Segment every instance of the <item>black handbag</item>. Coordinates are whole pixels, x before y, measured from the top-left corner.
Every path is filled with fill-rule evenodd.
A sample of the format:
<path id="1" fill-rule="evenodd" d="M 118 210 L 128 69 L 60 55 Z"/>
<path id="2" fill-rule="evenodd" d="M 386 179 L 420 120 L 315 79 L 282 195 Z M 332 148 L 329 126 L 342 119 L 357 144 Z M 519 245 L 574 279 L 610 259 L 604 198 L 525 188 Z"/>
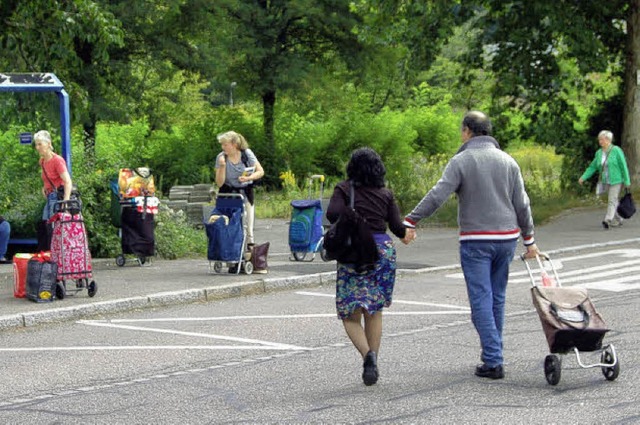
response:
<path id="1" fill-rule="evenodd" d="M 617 209 L 618 214 L 623 218 L 626 219 L 630 218 L 634 215 L 636 211 L 636 207 L 632 197 L 632 195 L 629 189 L 626 189 L 624 195 L 619 202 Z"/>
<path id="2" fill-rule="evenodd" d="M 357 272 L 365 272 L 374 268 L 379 256 L 375 241 L 366 221 L 357 213 L 354 207 L 354 200 L 355 196 L 353 184 L 354 183 L 350 182 L 350 206 L 345 212 L 341 213 L 336 222 L 334 222 L 324 236 L 323 243 L 323 247 L 325 250 L 325 257 L 329 260 L 336 260 L 340 263 L 347 264 L 354 264 Z"/>

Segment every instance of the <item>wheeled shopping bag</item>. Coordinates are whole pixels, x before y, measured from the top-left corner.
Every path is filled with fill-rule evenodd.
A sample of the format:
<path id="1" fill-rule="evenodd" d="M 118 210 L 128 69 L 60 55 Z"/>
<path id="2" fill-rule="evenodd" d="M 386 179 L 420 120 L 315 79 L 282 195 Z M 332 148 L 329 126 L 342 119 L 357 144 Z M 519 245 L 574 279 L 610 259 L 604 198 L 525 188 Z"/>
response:
<path id="1" fill-rule="evenodd" d="M 118 230 L 118 234 L 121 240 L 122 253 L 116 256 L 115 261 L 120 268 L 126 264 L 127 255 L 133 255 L 140 266 L 146 263 L 148 258 L 156 255 L 155 234 L 155 216 L 158 212 L 160 200 L 154 196 L 155 192 L 154 178 L 149 169 L 144 167 L 133 169 L 121 169 L 117 180 L 110 180 L 111 194 L 111 222 Z"/>
<path id="2" fill-rule="evenodd" d="M 531 291 L 533 303 L 539 316 L 541 323 L 549 348 L 550 354 L 546 356 L 544 363 L 545 378 L 550 385 L 557 385 L 561 379 L 562 356 L 573 351 L 581 368 L 589 368 L 600 367 L 605 378 L 610 381 L 615 380 L 619 374 L 620 367 L 614 344 L 603 345 L 604 336 L 609 331 L 602 317 L 597 311 L 587 292 L 586 288 L 578 287 L 562 287 L 554 264 L 547 255 L 543 254 L 544 262 L 550 265 L 553 275 L 553 279 L 548 276 L 540 256 L 535 257 L 540 270 L 541 281 L 539 286 L 525 256 L 521 256 L 530 277 L 532 286 Z M 600 352 L 600 361 L 592 364 L 584 364 L 580 356 L 580 352 Z"/>
<path id="3" fill-rule="evenodd" d="M 225 263 L 231 273 L 239 274 L 241 270 L 248 274 L 253 273 L 253 265 L 249 259 L 246 250 L 246 236 L 243 225 L 244 219 L 244 195 L 237 193 L 218 193 L 214 208 L 204 224 L 208 242 L 207 256 L 209 261 L 209 267 L 216 273 L 221 273 Z"/>
<path id="4" fill-rule="evenodd" d="M 309 195 L 308 199 L 296 200 L 291 201 L 292 210 L 289 228 L 288 241 L 291 253 L 290 260 L 301 261 L 313 261 L 316 253 L 320 252 L 321 257 L 324 261 L 328 261 L 326 254 L 323 248 L 323 238 L 325 230 L 323 226 L 323 215 L 322 200 L 325 176 L 323 175 L 312 175 L 309 179 Z M 312 194 L 315 180 L 318 182 L 319 198 L 312 198 Z"/>
<path id="5" fill-rule="evenodd" d="M 61 300 L 70 293 L 76 293 L 86 288 L 90 298 L 97 294 L 97 284 L 92 278 L 92 265 L 87 236 L 83 218 L 80 210 L 81 206 L 77 200 L 58 201 L 55 208 L 58 212 L 49 219 L 53 226 L 51 245 L 51 260 L 57 264 L 57 281 L 62 284 L 62 290 L 56 291 L 56 297 Z"/>

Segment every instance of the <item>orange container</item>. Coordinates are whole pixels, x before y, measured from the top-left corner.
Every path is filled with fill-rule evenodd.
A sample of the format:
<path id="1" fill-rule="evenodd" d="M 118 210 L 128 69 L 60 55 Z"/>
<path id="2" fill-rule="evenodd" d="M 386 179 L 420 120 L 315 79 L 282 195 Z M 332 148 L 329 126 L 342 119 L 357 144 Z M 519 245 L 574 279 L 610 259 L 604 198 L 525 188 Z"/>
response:
<path id="1" fill-rule="evenodd" d="M 27 268 L 27 264 L 29 260 L 34 254 L 24 253 L 18 253 L 13 256 L 14 287 L 14 297 L 19 298 L 26 298 L 26 284 Z"/>
<path id="2" fill-rule="evenodd" d="M 26 291 L 27 269 L 28 261 L 37 254 L 27 253 L 18 253 L 13 256 L 14 285 L 14 297 L 19 298 L 26 298 Z M 48 261 L 51 255 L 49 251 L 41 253 Z"/>

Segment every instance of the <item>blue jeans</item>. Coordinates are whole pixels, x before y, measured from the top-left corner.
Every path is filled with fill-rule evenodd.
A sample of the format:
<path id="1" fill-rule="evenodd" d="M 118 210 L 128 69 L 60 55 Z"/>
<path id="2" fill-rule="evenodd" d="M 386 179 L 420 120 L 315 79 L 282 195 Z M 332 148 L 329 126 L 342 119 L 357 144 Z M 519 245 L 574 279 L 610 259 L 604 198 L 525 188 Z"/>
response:
<path id="1" fill-rule="evenodd" d="M 506 291 L 510 264 L 514 256 L 517 240 L 512 241 L 463 241 L 460 245 L 460 255 L 462 268 L 466 283 L 468 296 L 470 302 L 472 321 L 479 335 L 482 349 L 481 359 L 489 368 L 504 364 L 502 350 L 503 346 L 502 337 L 504 318 Z"/>
<path id="2" fill-rule="evenodd" d="M 57 198 L 57 194 L 55 191 L 47 195 L 47 202 L 44 207 L 43 210 L 42 216 L 42 220 L 45 221 L 52 217 L 53 216 L 55 212 L 54 208 L 58 200 Z"/>
<path id="3" fill-rule="evenodd" d="M 5 257 L 7 252 L 8 242 L 10 238 L 10 226 L 9 222 L 5 220 L 0 225 L 0 258 Z"/>

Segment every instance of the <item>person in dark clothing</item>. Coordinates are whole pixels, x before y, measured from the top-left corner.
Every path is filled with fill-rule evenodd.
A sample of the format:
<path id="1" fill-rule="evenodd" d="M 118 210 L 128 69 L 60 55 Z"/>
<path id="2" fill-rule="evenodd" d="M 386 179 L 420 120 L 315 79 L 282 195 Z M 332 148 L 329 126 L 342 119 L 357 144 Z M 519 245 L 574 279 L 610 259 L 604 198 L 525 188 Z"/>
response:
<path id="1" fill-rule="evenodd" d="M 8 262 L 6 257 L 9 239 L 10 239 L 10 234 L 11 230 L 9 222 L 4 219 L 4 217 L 0 216 L 0 263 L 4 263 Z"/>
<path id="2" fill-rule="evenodd" d="M 391 306 L 396 270 L 396 251 L 392 239 L 386 232 L 388 224 L 392 233 L 405 242 L 406 230 L 393 194 L 385 185 L 384 177 L 387 172 L 380 157 L 372 148 L 361 148 L 353 152 L 347 167 L 348 180 L 336 185 L 327 209 L 327 219 L 333 223 L 349 208 L 350 184 L 354 186 L 354 207 L 358 214 L 366 220 L 375 240 L 379 256 L 374 268 L 362 272 L 353 264 L 337 263 L 336 305 L 338 317 L 342 320 L 346 333 L 364 360 L 362 377 L 364 384 L 368 386 L 376 383 L 379 376 L 377 363 L 382 331 L 382 308 Z M 364 327 L 362 323 L 364 317 Z"/>

